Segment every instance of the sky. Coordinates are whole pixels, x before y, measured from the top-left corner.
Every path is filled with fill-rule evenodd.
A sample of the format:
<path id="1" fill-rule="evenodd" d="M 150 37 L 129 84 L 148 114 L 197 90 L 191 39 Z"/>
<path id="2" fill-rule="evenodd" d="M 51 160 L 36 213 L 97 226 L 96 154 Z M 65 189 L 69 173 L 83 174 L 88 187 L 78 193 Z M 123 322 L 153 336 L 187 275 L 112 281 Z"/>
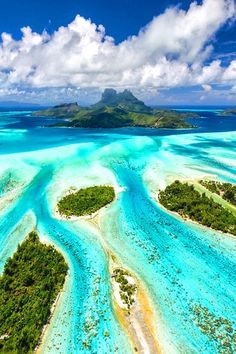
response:
<path id="1" fill-rule="evenodd" d="M 0 101 L 15 101 L 47 105 L 77 101 L 82 105 L 90 104 L 98 100 L 104 88 L 111 87 L 120 91 L 127 88 L 148 104 L 159 105 L 236 105 L 236 5 L 234 0 L 205 0 L 201 1 L 151 0 L 49 0 L 34 1 L 30 0 L 0 0 Z"/>

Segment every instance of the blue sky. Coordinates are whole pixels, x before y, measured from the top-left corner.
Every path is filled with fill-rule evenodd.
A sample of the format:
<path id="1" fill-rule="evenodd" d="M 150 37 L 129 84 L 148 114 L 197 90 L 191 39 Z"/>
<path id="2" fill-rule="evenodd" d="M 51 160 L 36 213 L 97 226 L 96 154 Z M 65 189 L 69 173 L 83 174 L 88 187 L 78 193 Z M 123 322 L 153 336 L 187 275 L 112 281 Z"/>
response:
<path id="1" fill-rule="evenodd" d="M 15 0 L 2 1 L 1 10 L 0 32 L 8 32 L 19 38 L 21 34 L 19 29 L 28 24 L 35 32 L 42 32 L 45 28 L 50 32 L 52 32 L 62 25 L 66 26 L 68 23 L 72 22 L 76 15 L 79 14 L 86 18 L 91 18 L 93 22 L 104 25 L 108 34 L 114 37 L 117 42 L 124 40 L 130 35 L 137 34 L 141 27 L 145 26 L 155 16 L 161 13 L 169 6 L 175 6 L 181 3 L 181 8 L 187 9 L 191 1 L 151 0 L 146 1 L 140 0 L 121 0 L 117 1 L 101 0 L 47 0 L 35 1 L 23 0 L 19 1 Z"/>
<path id="2" fill-rule="evenodd" d="M 236 43 L 235 2 L 231 0 L 182 1 L 170 0 L 155 1 L 127 0 L 112 1 L 104 0 L 43 0 L 36 2 L 28 0 L 8 0 L 1 3 L 0 22 L 0 31 L 2 38 L 0 45 L 0 101 L 9 100 L 47 104 L 76 100 L 84 104 L 96 101 L 105 87 L 113 87 L 119 90 L 129 88 L 140 98 L 151 104 L 217 104 L 236 105 Z"/>

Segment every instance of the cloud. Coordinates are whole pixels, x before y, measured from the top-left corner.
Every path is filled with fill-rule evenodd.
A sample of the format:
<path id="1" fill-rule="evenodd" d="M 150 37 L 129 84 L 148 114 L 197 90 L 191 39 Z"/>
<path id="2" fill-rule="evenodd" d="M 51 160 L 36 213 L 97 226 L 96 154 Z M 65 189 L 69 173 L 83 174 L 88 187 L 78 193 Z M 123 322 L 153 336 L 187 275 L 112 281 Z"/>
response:
<path id="1" fill-rule="evenodd" d="M 202 87 L 205 92 L 209 92 L 212 91 L 212 86 L 207 84 L 203 84 Z"/>
<path id="2" fill-rule="evenodd" d="M 232 83 L 236 83 L 236 60 L 233 60 L 230 64 L 226 69 L 223 74 L 223 81 L 231 82 Z"/>
<path id="3" fill-rule="evenodd" d="M 97 25 L 78 15 L 72 23 L 65 27 L 61 27 L 50 36 L 45 30 L 42 34 L 34 33 L 29 26 L 22 28 L 22 39 L 14 40 L 10 34 L 5 33 L 1 35 L 2 41 L 0 48 L 0 81 L 1 87 L 48 88 L 68 88 L 80 89 L 112 87 L 121 88 L 166 88 L 197 85 L 207 88 L 212 83 L 230 82 L 236 85 L 236 61 L 232 61 L 227 68 L 223 67 L 220 60 L 209 61 L 213 48 L 214 36 L 218 29 L 235 16 L 235 5 L 233 0 L 204 0 L 201 5 L 192 2 L 187 12 L 176 7 L 167 9 L 164 13 L 154 18 L 145 28 L 141 29 L 137 36 L 131 36 L 117 46 L 112 38 L 106 35 L 103 25 Z M 205 63 L 208 58 L 208 64 Z"/>

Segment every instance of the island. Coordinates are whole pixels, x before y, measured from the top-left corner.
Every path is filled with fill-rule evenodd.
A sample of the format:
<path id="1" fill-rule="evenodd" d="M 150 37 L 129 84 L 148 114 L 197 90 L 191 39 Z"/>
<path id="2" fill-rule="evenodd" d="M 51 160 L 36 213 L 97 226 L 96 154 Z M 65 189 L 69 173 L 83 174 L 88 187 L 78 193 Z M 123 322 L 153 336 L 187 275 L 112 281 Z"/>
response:
<path id="1" fill-rule="evenodd" d="M 138 99 L 128 90 L 118 93 L 113 89 L 107 89 L 103 92 L 101 100 L 97 103 L 89 107 L 82 107 L 75 103 L 63 104 L 44 110 L 38 111 L 31 113 L 35 117 L 49 117 L 62 118 L 61 122 L 57 122 L 52 126 L 82 128 L 109 128 L 132 127 L 143 127 L 160 128 L 177 129 L 196 128 L 196 126 L 185 121 L 186 118 L 195 118 L 199 116 L 193 112 L 185 112 L 183 113 L 173 110 L 153 108 L 146 106 L 142 101 Z"/>
<path id="2" fill-rule="evenodd" d="M 77 217 L 86 215 L 90 215 L 94 213 L 103 207 L 112 202 L 115 198 L 115 192 L 113 186 L 94 186 L 86 188 L 80 190 L 66 195 L 58 202 L 58 210 L 61 215 L 68 217 L 75 216 Z"/>
<path id="3" fill-rule="evenodd" d="M 142 284 L 136 276 L 124 267 L 116 257 L 115 255 L 108 251 L 109 259 L 109 268 L 111 279 L 112 301 L 114 310 L 119 321 L 126 332 L 133 345 L 134 352 L 145 353 L 159 353 L 161 352 L 158 340 L 158 335 L 156 330 L 155 315 L 152 303 L 145 288 L 143 288 Z"/>
<path id="4" fill-rule="evenodd" d="M 222 112 L 220 112 L 218 113 L 222 116 L 236 116 L 236 108 L 230 108 L 232 109 L 227 109 Z"/>
<path id="5" fill-rule="evenodd" d="M 127 271 L 121 268 L 115 268 L 113 272 L 112 277 L 115 281 L 118 286 L 117 296 L 119 297 L 118 302 L 122 304 L 122 306 L 128 310 L 130 310 L 131 307 L 135 302 L 134 298 L 137 288 L 133 279 L 130 273 Z"/>
<path id="6" fill-rule="evenodd" d="M 201 193 L 194 189 L 194 186 L 187 183 L 183 183 L 177 180 L 163 190 L 159 192 L 159 202 L 167 209 L 173 212 L 177 212 L 181 217 L 188 218 L 203 225 L 226 233 L 230 233 L 236 236 L 236 217 L 233 213 L 226 209 L 221 205 L 215 202 L 211 197 L 207 197 L 205 193 Z"/>
<path id="7" fill-rule="evenodd" d="M 0 353 L 33 353 L 39 342 L 43 329 L 51 315 L 51 308 L 62 288 L 68 271 L 68 267 L 63 257 L 54 247 L 41 243 L 36 232 L 32 231 L 21 245 L 19 245 L 15 254 L 6 262 L 3 274 L 0 278 Z"/>

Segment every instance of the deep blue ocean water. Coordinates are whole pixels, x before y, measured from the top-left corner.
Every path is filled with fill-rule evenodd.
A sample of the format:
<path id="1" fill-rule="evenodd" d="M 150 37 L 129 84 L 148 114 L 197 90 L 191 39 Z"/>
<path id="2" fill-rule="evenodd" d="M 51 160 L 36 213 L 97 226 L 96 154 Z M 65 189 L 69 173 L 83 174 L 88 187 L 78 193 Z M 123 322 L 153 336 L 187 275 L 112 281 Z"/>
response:
<path id="1" fill-rule="evenodd" d="M 78 141 L 85 141 L 92 138 L 94 141 L 103 139 L 108 141 L 121 136 L 163 136 L 194 133 L 217 132 L 224 132 L 236 130 L 236 117 L 232 116 L 226 117 L 220 115 L 220 111 L 226 107 L 210 107 L 208 112 L 205 107 L 193 107 L 192 111 L 198 111 L 200 117 L 186 120 L 198 127 L 195 129 L 181 129 L 177 130 L 167 129 L 135 128 L 103 129 L 85 129 L 81 128 L 77 129 L 57 128 L 48 127 L 56 122 L 60 122 L 61 119 L 50 118 L 31 117 L 31 111 L 21 109 L 13 111 L 10 109 L 0 109 L 0 138 L 2 129 L 4 129 L 5 133 L 4 141 L 0 142 L 0 152 L 4 153 L 6 148 L 4 144 L 5 140 L 7 144 L 7 152 L 26 151 L 43 147 L 57 146 L 74 143 Z M 10 132 L 12 130 L 19 130 L 19 134 L 12 139 Z M 186 108 L 182 107 L 177 110 L 187 111 L 191 111 L 191 107 Z M 9 130 L 9 141 L 7 138 L 6 130 Z M 21 143 L 23 137 L 24 144 Z M 25 132 L 20 133 L 25 130 Z"/>

